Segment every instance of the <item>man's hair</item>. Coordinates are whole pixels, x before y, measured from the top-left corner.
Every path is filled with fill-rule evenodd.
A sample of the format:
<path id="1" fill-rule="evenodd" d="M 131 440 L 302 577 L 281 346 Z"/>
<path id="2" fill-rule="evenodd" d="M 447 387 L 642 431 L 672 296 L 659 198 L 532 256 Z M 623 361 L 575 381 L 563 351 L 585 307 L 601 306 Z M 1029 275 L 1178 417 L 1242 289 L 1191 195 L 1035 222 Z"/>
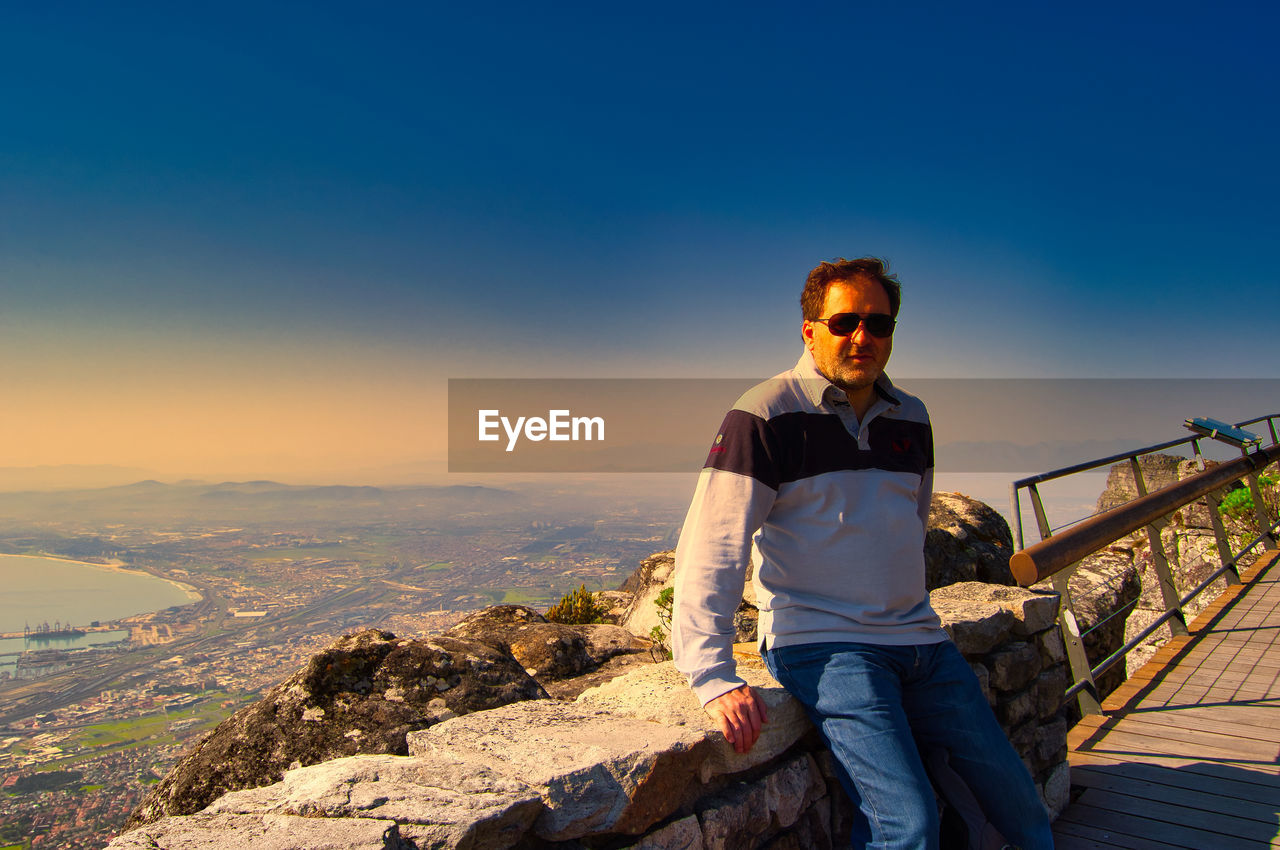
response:
<path id="1" fill-rule="evenodd" d="M 822 262 L 809 273 L 800 298 L 803 318 L 812 321 L 820 318 L 828 288 L 834 283 L 858 280 L 874 280 L 884 288 L 890 301 L 890 315 L 896 318 L 901 302 L 900 284 L 896 276 L 888 272 L 886 262 L 873 256 L 850 260 L 840 258 L 827 262 Z"/>

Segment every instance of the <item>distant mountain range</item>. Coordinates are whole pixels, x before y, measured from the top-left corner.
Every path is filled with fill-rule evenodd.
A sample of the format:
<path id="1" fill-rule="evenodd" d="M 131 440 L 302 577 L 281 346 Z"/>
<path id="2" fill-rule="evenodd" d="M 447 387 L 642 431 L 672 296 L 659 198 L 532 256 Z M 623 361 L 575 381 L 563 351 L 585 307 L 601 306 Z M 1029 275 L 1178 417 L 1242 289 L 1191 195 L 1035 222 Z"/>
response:
<path id="1" fill-rule="evenodd" d="M 302 518 L 318 512 L 332 517 L 334 510 L 353 520 L 368 520 L 399 512 L 420 510 L 434 514 L 455 514 L 471 511 L 492 511 L 518 506 L 525 497 L 507 489 L 474 485 L 453 485 L 388 488 L 336 485 L 321 486 L 291 485 L 266 480 L 215 483 L 188 481 L 170 484 L 149 479 L 126 484 L 93 488 L 0 492 L 0 510 L 11 518 L 72 517 L 97 521 L 146 515 L 159 519 L 198 519 L 208 522 L 242 523 Z"/>
<path id="2" fill-rule="evenodd" d="M 0 467 L 0 491 L 26 491 L 105 487 L 119 485 L 139 480 L 155 473 L 147 469 L 112 465 L 84 465 L 66 464 L 23 467 Z"/>

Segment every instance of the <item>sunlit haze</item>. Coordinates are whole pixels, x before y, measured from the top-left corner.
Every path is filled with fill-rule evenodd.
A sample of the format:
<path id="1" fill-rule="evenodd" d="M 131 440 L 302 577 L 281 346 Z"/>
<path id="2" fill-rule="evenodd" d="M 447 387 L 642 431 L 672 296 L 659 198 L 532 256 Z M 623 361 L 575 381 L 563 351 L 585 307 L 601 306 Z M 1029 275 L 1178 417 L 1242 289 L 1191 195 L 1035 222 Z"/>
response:
<path id="1" fill-rule="evenodd" d="M 903 309 L 889 371 L 896 379 L 1002 377 L 1273 377 L 1255 318 L 1274 301 L 1278 178 L 1274 8 L 1189 5 L 1048 10 L 1015 3 L 991 6 L 859 4 L 609 7 L 593 4 L 425 5 L 67 6 L 10 7 L 0 41 L 7 104 L 0 119 L 0 468 L 109 464 L 153 477 L 202 476 L 391 481 L 444 470 L 446 381 L 452 377 L 766 377 L 791 365 L 800 351 L 798 292 L 809 267 L 833 256 L 885 256 L 903 281 Z"/>

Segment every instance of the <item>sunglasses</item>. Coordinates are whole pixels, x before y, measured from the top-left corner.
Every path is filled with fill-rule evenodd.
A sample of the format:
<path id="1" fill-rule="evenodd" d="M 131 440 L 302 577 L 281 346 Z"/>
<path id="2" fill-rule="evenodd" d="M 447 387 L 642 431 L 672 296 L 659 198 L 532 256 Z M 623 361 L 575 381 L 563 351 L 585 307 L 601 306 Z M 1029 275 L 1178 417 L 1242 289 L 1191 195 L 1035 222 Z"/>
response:
<path id="1" fill-rule="evenodd" d="M 896 324 L 895 319 L 890 315 L 877 313 L 862 315 L 855 313 L 839 313 L 825 319 L 816 319 L 815 322 L 825 323 L 832 334 L 838 336 L 851 336 L 861 324 L 871 336 L 879 338 L 887 338 L 893 334 Z"/>

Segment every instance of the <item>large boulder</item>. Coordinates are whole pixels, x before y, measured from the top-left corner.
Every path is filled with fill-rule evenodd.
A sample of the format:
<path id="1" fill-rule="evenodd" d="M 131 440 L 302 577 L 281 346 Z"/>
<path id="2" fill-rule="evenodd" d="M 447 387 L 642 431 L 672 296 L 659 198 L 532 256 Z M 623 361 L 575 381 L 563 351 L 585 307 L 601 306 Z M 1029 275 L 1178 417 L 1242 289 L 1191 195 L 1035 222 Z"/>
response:
<path id="1" fill-rule="evenodd" d="M 407 754 L 406 735 L 452 717 L 530 699 L 546 698 L 546 693 L 511 655 L 482 643 L 443 636 L 420 640 L 399 639 L 389 633 L 373 629 L 341 638 L 309 660 L 304 668 L 268 692 L 261 700 L 226 719 L 177 764 L 128 818 L 126 830 L 168 815 L 185 815 L 202 809 L 224 793 L 278 782 L 288 768 L 362 753 Z"/>
<path id="2" fill-rule="evenodd" d="M 540 680 L 556 680 L 580 676 L 593 670 L 611 657 L 638 649 L 629 632 L 617 626 L 605 624 L 569 625 L 551 622 L 532 608 L 516 605 L 500 605 L 487 608 L 470 615 L 443 634 L 448 636 L 477 641 L 511 653 L 524 667 L 528 674 Z"/>
<path id="3" fill-rule="evenodd" d="M 1009 560 L 1013 552 L 1012 534 L 1004 517 L 984 503 L 959 493 L 936 492 L 932 497 L 925 543 L 926 587 L 931 590 L 961 582 L 976 581 L 992 584 L 1011 585 L 1017 584 L 1009 569 Z"/>

